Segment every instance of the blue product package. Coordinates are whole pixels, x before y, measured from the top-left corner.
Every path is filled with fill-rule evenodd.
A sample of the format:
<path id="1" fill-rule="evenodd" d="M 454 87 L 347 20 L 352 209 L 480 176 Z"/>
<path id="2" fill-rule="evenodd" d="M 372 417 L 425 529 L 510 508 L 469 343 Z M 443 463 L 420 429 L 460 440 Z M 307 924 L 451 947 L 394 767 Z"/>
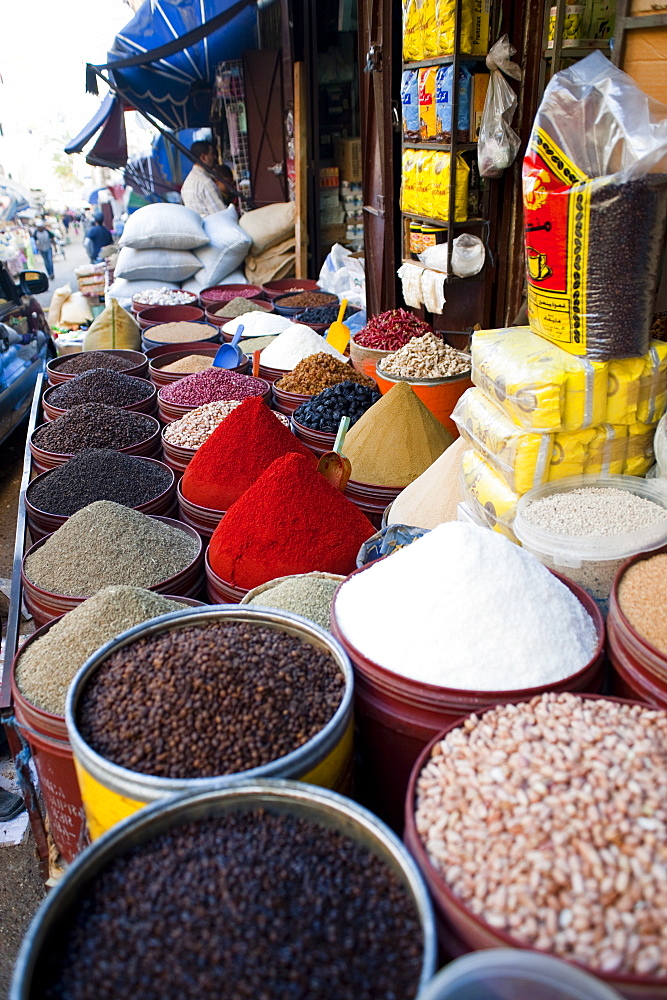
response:
<path id="1" fill-rule="evenodd" d="M 401 84 L 401 95 L 403 130 L 404 138 L 413 141 L 419 141 L 420 135 L 419 108 L 418 83 L 418 72 L 407 70 L 403 72 Z"/>
<path id="2" fill-rule="evenodd" d="M 439 68 L 436 77 L 436 139 L 441 142 L 449 143 L 451 139 L 451 108 L 453 85 L 453 68 L 450 64 Z M 459 66 L 459 84 L 457 126 L 456 142 L 467 142 L 469 137 L 472 87 L 472 76 L 465 66 Z"/>

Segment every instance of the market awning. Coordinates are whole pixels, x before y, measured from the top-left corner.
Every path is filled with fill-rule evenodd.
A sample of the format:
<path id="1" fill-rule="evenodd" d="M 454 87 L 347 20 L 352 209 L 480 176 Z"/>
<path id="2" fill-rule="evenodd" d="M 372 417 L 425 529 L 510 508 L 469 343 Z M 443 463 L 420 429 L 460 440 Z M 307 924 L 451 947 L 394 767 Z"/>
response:
<path id="1" fill-rule="evenodd" d="M 88 67 L 88 84 L 90 89 L 97 71 L 107 70 L 112 83 L 128 104 L 153 116 L 170 129 L 197 128 L 210 124 L 211 99 L 216 65 L 223 60 L 239 58 L 243 51 L 257 47 L 257 8 L 258 0 L 146 0 L 130 23 L 117 35 L 105 66 Z"/>
<path id="2" fill-rule="evenodd" d="M 91 119 L 75 138 L 65 147 L 64 151 L 68 154 L 80 153 L 83 148 L 104 125 L 111 114 L 119 102 L 117 96 L 110 92 L 105 97 L 102 101 L 98 109 Z"/>
<path id="3" fill-rule="evenodd" d="M 125 112 L 124 104 L 115 97 L 111 111 L 105 121 L 94 146 L 86 155 L 86 160 L 90 165 L 107 167 L 115 169 L 124 167 L 127 161 L 128 150 L 124 116 Z"/>

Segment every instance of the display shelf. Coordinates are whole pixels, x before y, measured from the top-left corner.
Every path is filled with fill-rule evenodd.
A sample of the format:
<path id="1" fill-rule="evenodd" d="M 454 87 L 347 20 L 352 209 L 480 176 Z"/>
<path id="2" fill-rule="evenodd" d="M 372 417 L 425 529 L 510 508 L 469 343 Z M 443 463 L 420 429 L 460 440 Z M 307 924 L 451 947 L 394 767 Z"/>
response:
<path id="1" fill-rule="evenodd" d="M 432 66 L 448 65 L 452 63 L 455 57 L 453 55 L 434 57 L 420 61 L 402 62 L 403 69 L 410 70 L 425 68 Z M 459 54 L 456 58 L 462 63 L 472 62 L 477 63 L 485 63 L 486 56 L 467 55 Z"/>
<path id="2" fill-rule="evenodd" d="M 591 40 L 588 42 L 584 40 L 580 40 L 581 44 L 575 46 L 571 46 L 564 44 L 557 55 L 557 58 L 563 59 L 570 58 L 582 58 L 590 54 L 595 51 L 611 52 L 611 47 L 608 41 Z M 556 49 L 552 46 L 548 46 L 543 52 L 543 58 L 550 59 L 556 55 Z"/>
<path id="3" fill-rule="evenodd" d="M 444 228 L 449 228 L 449 222 L 442 220 L 406 212 L 402 212 L 403 217 L 410 220 Z M 469 225 L 480 225 L 485 223 L 489 220 L 483 217 L 471 217 L 464 221 L 455 221 L 452 228 L 464 228 Z"/>
<path id="4" fill-rule="evenodd" d="M 422 267 L 435 273 L 444 275 L 446 279 L 446 283 L 467 282 L 482 281 L 486 280 L 485 269 L 486 271 L 486 263 L 478 274 L 466 277 L 463 277 L 452 273 L 448 273 L 437 268 L 424 264 L 418 260 L 410 258 L 403 258 L 402 263 L 407 264 L 411 264 Z"/>
<path id="5" fill-rule="evenodd" d="M 451 143 L 441 143 L 434 140 L 419 142 L 414 142 L 405 138 L 403 141 L 403 148 L 419 149 L 439 151 L 451 151 L 452 147 Z M 462 151 L 477 150 L 478 142 L 468 142 L 466 143 L 456 143 L 455 147 L 457 151 Z"/>

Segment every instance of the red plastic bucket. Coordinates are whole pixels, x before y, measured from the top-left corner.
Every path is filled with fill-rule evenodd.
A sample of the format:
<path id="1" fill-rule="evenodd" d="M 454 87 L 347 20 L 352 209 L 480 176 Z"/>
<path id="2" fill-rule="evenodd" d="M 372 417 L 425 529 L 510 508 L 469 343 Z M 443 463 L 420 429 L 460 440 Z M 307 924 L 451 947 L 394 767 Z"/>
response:
<path id="1" fill-rule="evenodd" d="M 71 458 L 73 454 L 54 453 L 41 448 L 34 442 L 38 431 L 45 425 L 39 425 L 32 434 L 30 440 L 30 447 L 32 458 L 32 468 L 35 473 L 39 474 L 63 465 Z M 160 439 L 161 429 L 159 422 L 155 417 L 147 415 L 154 429 L 150 436 L 143 441 L 116 450 L 125 454 L 151 458 L 160 458 L 161 452 L 161 443 Z"/>
<path id="2" fill-rule="evenodd" d="M 487 921 L 473 912 L 449 887 L 445 880 L 432 864 L 419 836 L 414 819 L 414 806 L 417 782 L 434 746 L 452 730 L 460 726 L 466 718 L 460 718 L 449 724 L 431 739 L 414 764 L 406 791 L 404 816 L 405 822 L 404 842 L 419 867 L 427 885 L 434 906 L 441 947 L 448 957 L 455 957 L 463 953 L 492 948 L 509 948 L 536 951 L 502 930 L 491 926 Z M 574 964 L 597 976 L 629 1000 L 655 1000 L 667 997 L 667 978 L 653 979 L 648 976 L 603 971 L 574 961 Z M 603 697 L 607 700 L 635 702 L 582 692 L 582 696 L 591 700 Z M 496 706 L 486 705 L 485 710 Z"/>
<path id="3" fill-rule="evenodd" d="M 151 391 L 148 394 L 137 402 L 129 404 L 120 408 L 152 415 L 156 407 L 156 388 L 144 379 L 135 379 L 139 383 Z M 62 408 L 55 405 L 50 402 L 53 392 L 60 386 L 52 386 L 44 392 L 42 399 L 42 404 L 45 420 L 48 422 L 54 420 L 65 413 L 70 407 Z"/>
<path id="4" fill-rule="evenodd" d="M 25 574 L 25 562 L 30 555 L 46 542 L 50 535 L 35 543 L 25 554 L 22 564 L 21 575 L 25 605 L 34 620 L 37 628 L 72 609 L 84 601 L 91 595 L 71 596 L 48 591 L 31 582 Z M 197 598 L 201 591 L 203 580 L 203 547 L 200 536 L 195 529 L 177 520 L 161 516 L 149 515 L 170 526 L 184 532 L 197 541 L 199 546 L 197 554 L 190 564 L 172 577 L 146 588 L 157 593 Z"/>
<path id="5" fill-rule="evenodd" d="M 137 351 L 118 349 L 109 349 L 95 352 L 101 354 L 117 356 L 127 361 L 127 367 L 119 370 L 122 374 L 126 374 L 134 377 L 147 378 L 148 360 L 144 354 Z M 52 386 L 70 380 L 76 376 L 76 372 L 67 373 L 60 370 L 64 363 L 71 360 L 72 355 L 65 355 L 51 360 L 47 364 L 46 369 L 49 385 Z"/>
<path id="6" fill-rule="evenodd" d="M 250 284 L 227 284 L 219 285 L 209 286 L 201 290 L 199 294 L 200 299 L 205 308 L 219 306 L 219 308 L 234 298 L 241 297 L 251 299 L 257 299 L 262 298 L 264 293 L 261 286 Z"/>
<path id="7" fill-rule="evenodd" d="M 203 321 L 205 317 L 203 309 L 193 305 L 173 305 L 169 306 L 150 306 L 141 308 L 137 314 L 137 321 L 141 330 L 145 330 L 157 325 L 179 322 L 197 323 Z"/>
<path id="8" fill-rule="evenodd" d="M 403 379 L 383 374 L 377 368 L 374 377 L 383 396 L 400 381 L 406 381 L 418 397 L 437 419 L 456 439 L 459 435 L 458 428 L 451 418 L 451 414 L 459 399 L 468 388 L 472 387 L 470 372 L 445 378 L 423 379 Z"/>
<path id="9" fill-rule="evenodd" d="M 180 480 L 177 487 L 177 498 L 180 520 L 194 528 L 200 535 L 205 542 L 209 540 L 226 512 L 203 507 L 192 502 L 182 495 Z"/>
<path id="10" fill-rule="evenodd" d="M 264 283 L 262 287 L 264 293 L 269 300 L 274 300 L 292 291 L 296 292 L 301 291 L 318 291 L 320 290 L 316 280 L 309 279 L 284 278 Z"/>
<path id="11" fill-rule="evenodd" d="M 344 490 L 344 494 L 364 513 L 376 528 L 380 529 L 384 512 L 386 508 L 398 495 L 404 487 L 385 487 L 349 480 Z"/>
<path id="12" fill-rule="evenodd" d="M 219 577 L 210 567 L 208 547 L 205 554 L 205 569 L 207 589 L 207 593 L 212 604 L 227 603 L 234 604 L 238 604 L 249 591 L 248 589 L 237 587 Z"/>
<path id="13" fill-rule="evenodd" d="M 178 483 L 185 470 L 196 453 L 196 449 L 187 448 L 170 443 L 165 436 L 163 427 L 162 434 L 162 461 L 174 471 Z"/>
<path id="14" fill-rule="evenodd" d="M 312 395 L 285 391 L 278 388 L 276 383 L 273 383 L 273 405 L 276 410 L 285 415 L 290 416 L 303 403 L 312 399 Z"/>
<path id="15" fill-rule="evenodd" d="M 32 487 L 38 482 L 44 482 L 53 470 L 48 470 L 35 478 L 29 485 L 25 494 L 25 505 L 28 525 L 32 539 L 36 541 L 55 531 L 68 520 L 68 516 L 55 514 L 44 511 L 37 507 L 31 502 L 30 495 Z M 176 514 L 178 509 L 176 498 L 176 485 L 174 471 L 163 463 L 151 458 L 143 458 L 143 462 L 149 462 L 168 470 L 171 474 L 171 480 L 168 487 L 161 493 L 150 500 L 138 505 L 134 509 L 146 514 L 160 515 L 168 517 Z"/>
<path id="16" fill-rule="evenodd" d="M 158 410 L 160 419 L 164 424 L 172 422 L 179 419 L 192 410 L 203 404 L 184 405 L 170 402 L 162 397 L 163 386 L 158 393 L 157 399 L 158 403 Z M 271 386 L 263 379 L 259 380 L 264 382 L 265 388 L 262 394 L 264 401 L 270 406 L 272 393 Z"/>
<path id="17" fill-rule="evenodd" d="M 314 453 L 318 458 L 328 452 L 333 450 L 336 434 L 318 431 L 301 424 L 292 415 L 291 424 L 291 428 L 296 437 Z"/>
<path id="18" fill-rule="evenodd" d="M 351 659 L 355 672 L 355 701 L 362 766 L 361 779 L 367 785 L 371 808 L 398 830 L 402 822 L 406 788 L 415 761 L 427 743 L 446 726 L 466 715 L 494 705 L 528 700 L 547 691 L 599 691 L 603 680 L 605 629 L 602 614 L 592 598 L 572 581 L 553 573 L 574 594 L 592 618 L 598 635 L 598 642 L 594 657 L 586 666 L 570 677 L 541 687 L 511 691 L 469 691 L 446 688 L 413 680 L 390 671 L 367 658 L 346 639 L 336 618 L 336 593 L 332 604 L 331 630 Z M 369 565 L 354 572 L 365 572 Z"/>
<path id="19" fill-rule="evenodd" d="M 275 382 L 287 374 L 287 370 L 279 369 L 264 365 L 260 363 L 259 368 L 259 377 L 263 379 L 272 385 Z"/>

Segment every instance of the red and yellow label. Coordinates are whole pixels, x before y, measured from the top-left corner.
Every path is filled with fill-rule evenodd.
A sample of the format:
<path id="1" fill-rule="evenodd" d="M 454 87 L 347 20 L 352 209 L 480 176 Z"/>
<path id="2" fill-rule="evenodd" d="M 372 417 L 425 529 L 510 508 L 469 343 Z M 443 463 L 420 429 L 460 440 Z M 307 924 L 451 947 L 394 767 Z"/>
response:
<path id="1" fill-rule="evenodd" d="M 586 355 L 586 278 L 590 217 L 590 181 L 580 169 L 576 167 L 542 129 L 535 127 L 524 159 L 523 180 L 524 219 L 528 290 L 529 323 L 534 332 L 576 355 Z"/>

